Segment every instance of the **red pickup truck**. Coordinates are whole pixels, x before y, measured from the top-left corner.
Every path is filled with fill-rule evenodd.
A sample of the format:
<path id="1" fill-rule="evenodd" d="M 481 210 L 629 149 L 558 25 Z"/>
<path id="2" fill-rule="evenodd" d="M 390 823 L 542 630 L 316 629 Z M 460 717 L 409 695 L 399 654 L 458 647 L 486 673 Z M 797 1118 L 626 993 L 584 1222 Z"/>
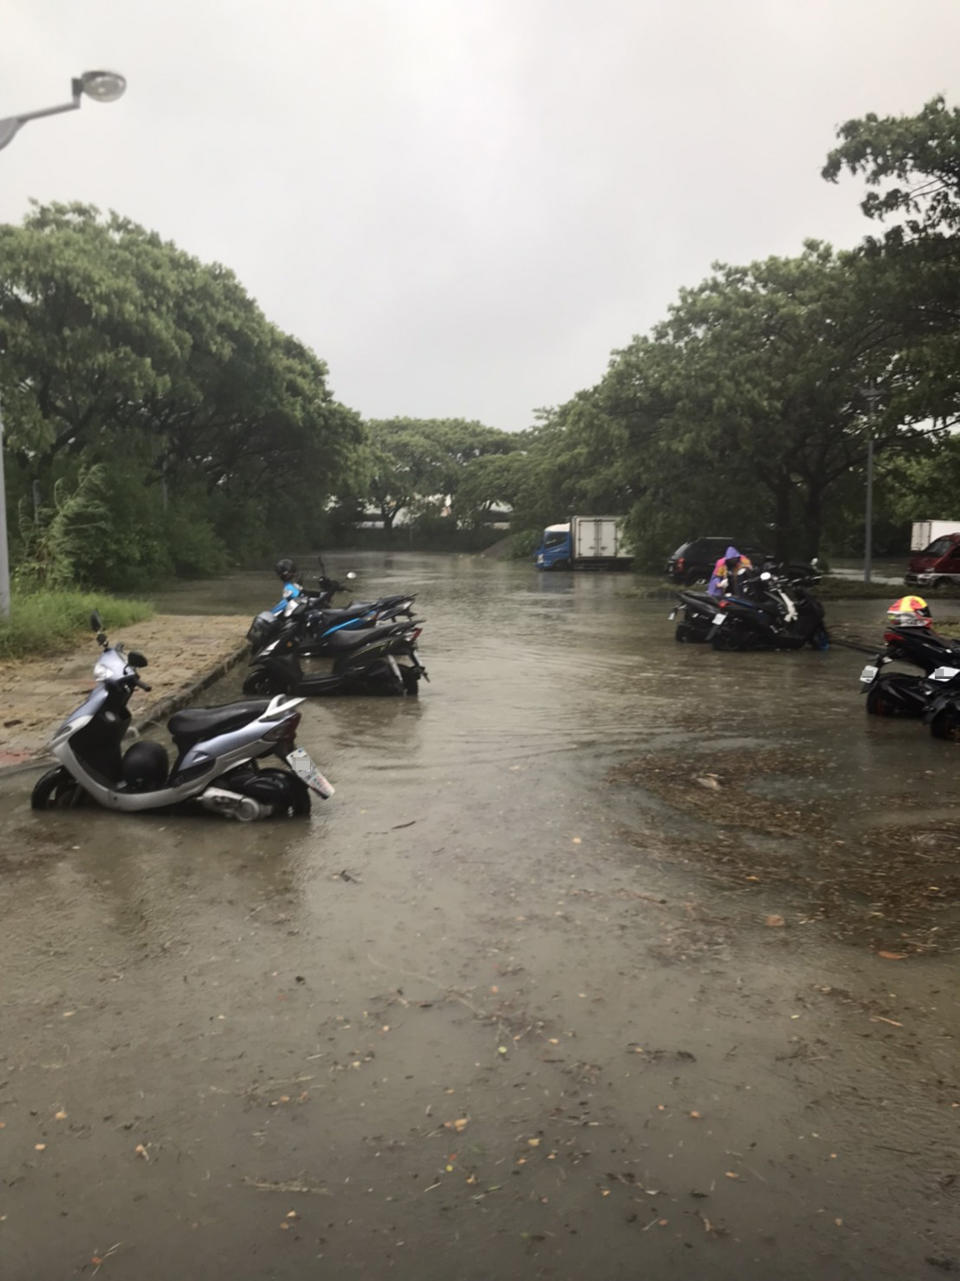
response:
<path id="1" fill-rule="evenodd" d="M 957 532 L 941 535 L 921 551 L 910 558 L 908 570 L 904 578 L 905 584 L 931 588 L 941 584 L 951 583 L 960 585 L 960 529 Z"/>

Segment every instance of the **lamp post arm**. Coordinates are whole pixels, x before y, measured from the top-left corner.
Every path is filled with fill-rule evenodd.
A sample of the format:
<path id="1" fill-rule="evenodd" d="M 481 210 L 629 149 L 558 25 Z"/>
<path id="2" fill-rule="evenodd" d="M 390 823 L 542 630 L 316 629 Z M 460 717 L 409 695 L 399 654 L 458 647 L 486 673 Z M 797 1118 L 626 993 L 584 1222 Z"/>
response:
<path id="1" fill-rule="evenodd" d="M 73 97 L 70 102 L 29 112 L 21 113 L 16 116 L 0 119 L 0 150 L 9 144 L 22 126 L 29 121 L 78 109 L 81 105 L 82 83 L 79 79 L 74 79 L 71 83 Z"/>

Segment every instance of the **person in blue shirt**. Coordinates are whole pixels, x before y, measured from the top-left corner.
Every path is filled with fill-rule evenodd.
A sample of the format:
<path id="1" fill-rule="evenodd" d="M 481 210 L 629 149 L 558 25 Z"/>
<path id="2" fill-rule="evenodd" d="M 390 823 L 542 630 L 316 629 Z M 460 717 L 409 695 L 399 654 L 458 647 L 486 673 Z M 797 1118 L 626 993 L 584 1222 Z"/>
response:
<path id="1" fill-rule="evenodd" d="M 289 602 L 298 598 L 301 594 L 303 589 L 296 581 L 298 571 L 294 561 L 289 558 L 282 558 L 275 564 L 275 571 L 284 584 L 282 598 L 269 612 L 276 615 L 283 612 Z"/>

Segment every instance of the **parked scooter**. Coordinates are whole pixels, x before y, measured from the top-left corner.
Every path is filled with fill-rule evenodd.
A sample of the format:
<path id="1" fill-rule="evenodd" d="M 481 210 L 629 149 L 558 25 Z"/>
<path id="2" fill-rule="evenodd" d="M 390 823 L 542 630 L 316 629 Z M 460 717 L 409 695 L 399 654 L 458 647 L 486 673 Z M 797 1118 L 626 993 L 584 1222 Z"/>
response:
<path id="1" fill-rule="evenodd" d="M 102 653 L 94 668 L 95 686 L 83 704 L 66 719 L 51 740 L 50 749 L 59 764 L 45 773 L 32 789 L 31 804 L 34 809 L 72 807 L 93 801 L 107 809 L 130 813 L 152 810 L 207 810 L 243 821 L 278 816 L 309 814 L 311 791 L 326 799 L 335 791 L 296 740 L 301 698 L 279 697 L 180 711 L 167 724 L 178 753 L 171 771 L 166 748 L 159 742 L 141 740 L 122 750 L 123 740 L 132 719 L 127 705 L 135 689 L 150 690 L 137 671 L 148 664 L 145 655 L 109 643 L 96 612 L 90 620 Z M 260 768 L 260 759 L 275 755 L 289 768 Z"/>
<path id="2" fill-rule="evenodd" d="M 960 642 L 941 637 L 936 632 L 909 622 L 898 626 L 888 626 L 883 635 L 886 646 L 862 670 L 860 676 L 861 693 L 866 695 L 866 709 L 868 713 L 881 716 L 919 718 L 927 711 L 931 692 L 929 679 L 936 670 L 960 665 Z M 907 663 L 920 669 L 918 673 L 883 670 L 892 662 Z"/>
<path id="3" fill-rule="evenodd" d="M 786 566 L 742 573 L 738 576 L 736 594 L 714 597 L 706 593 L 684 591 L 678 594 L 679 604 L 671 614 L 671 619 L 679 618 L 675 636 L 679 642 L 711 642 L 714 648 L 724 650 L 769 649 L 796 649 L 808 644 L 823 650 L 829 645 L 822 604 L 806 590 L 820 576 L 815 566 Z"/>
<path id="4" fill-rule="evenodd" d="M 430 679 L 419 659 L 416 642 L 421 633 L 421 620 L 392 620 L 348 628 L 344 626 L 325 626 L 324 611 L 313 611 L 304 603 L 294 601 L 285 613 L 282 630 L 251 658 L 253 669 L 243 685 L 244 694 L 257 695 L 283 693 L 306 696 L 352 694 L 418 696 L 420 678 Z M 309 621 L 312 611 L 321 617 L 313 629 Z"/>
<path id="5" fill-rule="evenodd" d="M 293 561 L 286 557 L 278 561 L 275 570 L 284 583 L 283 599 L 271 609 L 260 612 L 253 620 L 247 634 L 251 649 L 255 654 L 281 633 L 285 620 L 291 616 L 296 603 L 307 605 L 309 613 L 298 615 L 314 640 L 329 630 L 369 626 L 376 622 L 401 617 L 412 619 L 415 596 L 409 593 L 393 594 L 372 602 L 352 602 L 345 607 L 334 608 L 331 603 L 334 595 L 348 590 L 348 586 L 328 577 L 321 556 L 320 561 L 321 573 L 316 590 L 305 589 L 296 580 L 298 572 Z M 351 570 L 346 574 L 347 584 L 356 578 L 356 574 Z"/>

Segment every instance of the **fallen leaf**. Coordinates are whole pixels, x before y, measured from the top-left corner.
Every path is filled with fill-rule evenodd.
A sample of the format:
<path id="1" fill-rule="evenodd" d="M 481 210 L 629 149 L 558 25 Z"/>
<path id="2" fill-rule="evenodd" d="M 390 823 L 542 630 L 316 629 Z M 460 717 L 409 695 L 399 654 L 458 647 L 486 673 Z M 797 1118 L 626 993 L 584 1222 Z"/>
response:
<path id="1" fill-rule="evenodd" d="M 689 1116 L 693 1119 L 701 1119 L 701 1112 L 694 1110 L 689 1113 Z"/>
<path id="2" fill-rule="evenodd" d="M 34 1145 L 36 1151 L 41 1152 L 46 1149 L 46 1143 L 38 1143 Z"/>
<path id="3" fill-rule="evenodd" d="M 721 786 L 719 779 L 716 775 L 710 774 L 705 776 L 696 777 L 695 780 L 700 786 L 712 790 L 720 790 Z"/>
<path id="4" fill-rule="evenodd" d="M 146 1147 L 143 1143 L 136 1145 L 135 1151 L 135 1155 L 140 1158 L 149 1161 L 149 1155 Z"/>
<path id="5" fill-rule="evenodd" d="M 62 1109 L 55 1113 L 55 1119 L 59 1120 L 66 1119 L 68 1114 L 65 1110 Z"/>
<path id="6" fill-rule="evenodd" d="M 737 1172 L 730 1171 L 725 1172 L 725 1177 L 732 1180 L 737 1180 L 741 1177 Z"/>
<path id="7" fill-rule="evenodd" d="M 601 1195 L 605 1197 L 610 1195 L 610 1190 L 608 1189 L 601 1189 Z"/>
<path id="8" fill-rule="evenodd" d="M 536 1147 L 540 1145 L 542 1139 L 538 1138 L 532 1138 L 527 1140 L 528 1145 L 532 1147 Z"/>
<path id="9" fill-rule="evenodd" d="M 508 1052 L 507 1046 L 498 1046 L 498 1053 L 505 1056 Z"/>
<path id="10" fill-rule="evenodd" d="M 581 844 L 583 839 L 577 836 L 572 838 L 572 843 L 577 844 Z"/>
<path id="11" fill-rule="evenodd" d="M 907 959 L 908 954 L 885 951 L 882 950 L 877 952 L 877 956 L 883 959 L 894 960 Z"/>
<path id="12" fill-rule="evenodd" d="M 459 1118 L 453 1121 L 444 1122 L 444 1127 L 446 1128 L 455 1130 L 457 1133 L 461 1133 L 465 1129 L 469 1122 L 469 1118 Z"/>
<path id="13" fill-rule="evenodd" d="M 775 914 L 770 914 L 765 917 L 765 925 L 772 928 L 785 926 L 785 920 L 781 915 Z"/>
<path id="14" fill-rule="evenodd" d="M 299 1217 L 298 1213 L 294 1210 L 290 1210 L 287 1214 L 286 1218 L 295 1220 Z"/>

